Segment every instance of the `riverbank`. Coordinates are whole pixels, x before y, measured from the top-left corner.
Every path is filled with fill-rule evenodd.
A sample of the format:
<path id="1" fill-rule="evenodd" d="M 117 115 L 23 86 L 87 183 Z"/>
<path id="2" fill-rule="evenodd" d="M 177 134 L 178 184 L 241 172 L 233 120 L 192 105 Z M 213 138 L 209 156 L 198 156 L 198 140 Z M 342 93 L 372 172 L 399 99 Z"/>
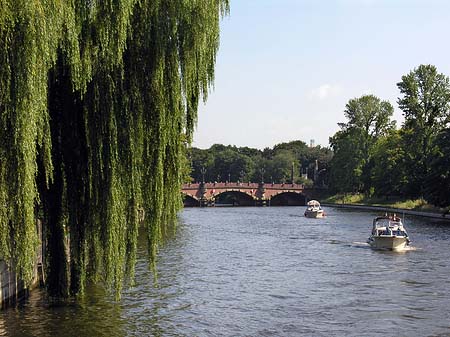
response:
<path id="1" fill-rule="evenodd" d="M 355 194 L 351 195 L 335 195 L 327 198 L 322 201 L 322 206 L 330 206 L 340 208 L 345 208 L 371 210 L 375 211 L 391 213 L 404 214 L 425 217 L 442 219 L 450 221 L 450 214 L 448 209 L 439 208 L 429 204 L 424 199 L 412 200 L 403 200 L 398 198 L 386 199 L 368 198 L 360 194 Z"/>
<path id="2" fill-rule="evenodd" d="M 405 214 L 417 216 L 433 218 L 437 218 L 445 220 L 450 221 L 450 214 L 437 213 L 417 211 L 401 208 L 394 208 L 379 206 L 360 205 L 352 204 L 345 204 L 325 203 L 321 203 L 322 206 L 326 206 L 340 208 L 358 209 L 379 211 L 380 212 L 395 213 L 399 215 Z"/>

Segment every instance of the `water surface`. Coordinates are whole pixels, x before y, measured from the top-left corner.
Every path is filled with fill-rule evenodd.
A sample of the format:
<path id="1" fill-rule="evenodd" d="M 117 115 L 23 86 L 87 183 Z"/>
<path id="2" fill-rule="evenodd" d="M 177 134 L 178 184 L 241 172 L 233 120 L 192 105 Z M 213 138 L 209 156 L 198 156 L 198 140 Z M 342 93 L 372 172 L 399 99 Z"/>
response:
<path id="1" fill-rule="evenodd" d="M 143 246 L 140 250 L 137 271 L 136 287 L 126 290 L 121 301 L 116 302 L 99 287 L 89 289 L 83 301 L 58 304 L 49 303 L 42 291 L 34 291 L 30 299 L 17 308 L 0 312 L 0 336 L 450 336 L 450 268 L 450 223 L 406 216 L 405 223 L 415 250 L 397 253 L 371 250 L 365 242 L 371 231 L 371 222 L 376 213 L 326 208 L 326 219 L 308 219 L 303 216 L 304 207 L 268 207 L 264 208 L 221 208 L 185 209 L 181 214 L 177 233 L 160 249 L 157 280 L 147 267 Z"/>

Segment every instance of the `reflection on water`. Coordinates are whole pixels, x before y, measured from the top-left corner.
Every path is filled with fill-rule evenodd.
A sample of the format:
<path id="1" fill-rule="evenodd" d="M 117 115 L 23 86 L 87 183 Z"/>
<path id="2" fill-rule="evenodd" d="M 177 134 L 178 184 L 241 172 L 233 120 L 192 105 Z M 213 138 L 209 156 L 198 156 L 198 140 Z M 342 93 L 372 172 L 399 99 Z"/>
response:
<path id="1" fill-rule="evenodd" d="M 302 216 L 304 209 L 300 207 L 228 208 L 186 209 L 181 213 L 181 223 L 175 236 L 164 245 L 159 254 L 157 281 L 147 265 L 142 242 L 136 272 L 136 287 L 125 291 L 121 302 L 116 302 L 99 287 L 91 287 L 82 300 L 63 303 L 50 303 L 42 291 L 34 291 L 29 299 L 17 308 L 0 312 L 0 336 L 355 336 L 450 336 L 449 240 L 450 236 L 449 223 L 417 218 L 405 218 L 405 225 L 413 242 L 413 250 L 404 252 L 374 251 L 365 242 L 370 233 L 374 214 L 328 208 L 326 219 L 307 219 Z"/>
<path id="2" fill-rule="evenodd" d="M 120 307 L 111 301 L 106 300 L 108 297 L 102 289 L 96 288 L 91 288 L 84 298 L 78 301 L 69 301 L 62 303 L 51 303 L 47 300 L 43 291 L 39 290 L 31 292 L 31 296 L 25 303 L 21 303 L 17 308 L 11 308 L 5 311 L 0 314 L 0 335 L 5 336 L 122 336 L 126 335 L 124 328 Z"/>

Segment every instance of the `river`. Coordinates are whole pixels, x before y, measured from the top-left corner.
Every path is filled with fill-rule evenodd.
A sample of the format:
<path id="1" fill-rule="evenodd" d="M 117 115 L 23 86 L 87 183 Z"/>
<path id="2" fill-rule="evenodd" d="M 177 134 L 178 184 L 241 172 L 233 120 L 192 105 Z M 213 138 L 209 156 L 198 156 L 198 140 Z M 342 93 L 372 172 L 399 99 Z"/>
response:
<path id="1" fill-rule="evenodd" d="M 57 304 L 48 302 L 42 290 L 33 291 L 29 299 L 17 307 L 0 312 L 0 336 L 315 336 L 450 336 L 450 223 L 441 221 L 407 216 L 404 221 L 412 242 L 413 250 L 397 253 L 372 250 L 364 243 L 371 231 L 371 222 L 376 213 L 341 209 L 326 208 L 326 219 L 308 219 L 303 216 L 304 207 L 231 208 L 186 208 L 181 213 L 177 231 L 161 248 L 158 255 L 158 278 L 148 270 L 143 244 L 140 248 L 137 267 L 136 286 L 125 291 L 121 300 L 116 302 L 99 287 L 90 287 L 82 300 Z"/>

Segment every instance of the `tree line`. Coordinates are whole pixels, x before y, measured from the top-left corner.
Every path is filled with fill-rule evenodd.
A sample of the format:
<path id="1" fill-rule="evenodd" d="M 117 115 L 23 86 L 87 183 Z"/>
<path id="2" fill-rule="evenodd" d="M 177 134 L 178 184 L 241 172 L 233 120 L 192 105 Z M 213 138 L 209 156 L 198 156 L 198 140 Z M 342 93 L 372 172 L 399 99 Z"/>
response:
<path id="1" fill-rule="evenodd" d="M 207 182 L 221 181 L 260 182 L 261 180 L 271 183 L 302 183 L 312 185 L 315 179 L 317 184 L 323 185 L 327 183 L 325 172 L 332 157 L 332 153 L 330 149 L 319 146 L 309 146 L 301 140 L 297 140 L 278 144 L 271 148 L 266 148 L 262 150 L 246 147 L 227 146 L 220 144 L 213 145 L 208 149 L 190 148 L 188 154 L 191 165 L 191 170 L 186 181 L 202 181 L 203 177 Z"/>
<path id="2" fill-rule="evenodd" d="M 382 100 L 374 95 L 366 95 L 349 100 L 345 108 L 346 123 L 339 123 L 340 130 L 330 137 L 330 145 L 333 152 L 333 157 L 330 162 L 329 183 L 330 191 L 338 193 L 358 192 L 373 196 L 397 196 L 405 198 L 423 198 L 429 203 L 442 207 L 450 205 L 450 112 L 450 90 L 449 77 L 437 71 L 434 65 L 420 65 L 402 77 L 397 86 L 400 93 L 397 103 L 403 113 L 404 121 L 400 128 L 396 128 L 396 121 L 392 120 L 394 108 L 390 102 Z"/>

